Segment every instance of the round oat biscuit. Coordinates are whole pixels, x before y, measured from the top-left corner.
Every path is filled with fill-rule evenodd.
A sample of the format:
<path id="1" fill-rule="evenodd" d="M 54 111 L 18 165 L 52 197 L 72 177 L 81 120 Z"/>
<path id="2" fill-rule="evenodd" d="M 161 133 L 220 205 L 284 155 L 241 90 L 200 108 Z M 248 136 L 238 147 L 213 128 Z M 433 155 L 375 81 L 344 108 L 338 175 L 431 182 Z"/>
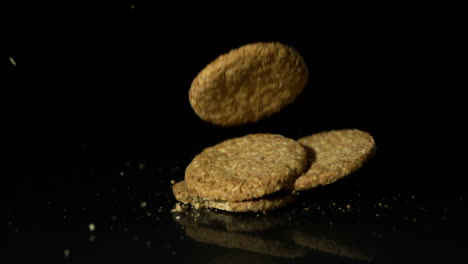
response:
<path id="1" fill-rule="evenodd" d="M 309 158 L 311 163 L 310 168 L 301 176 L 295 181 L 295 190 L 301 190 L 310 189 L 318 186 L 332 183 L 340 179 L 357 170 L 375 153 L 376 147 L 373 137 L 369 133 L 356 129 L 343 129 L 323 132 L 307 136 L 299 139 L 298 142 L 303 145 L 309 154 Z"/>
<path id="2" fill-rule="evenodd" d="M 245 201 L 235 202 L 205 199 L 198 196 L 196 192 L 187 187 L 184 180 L 173 185 L 173 192 L 177 200 L 186 204 L 190 204 L 196 208 L 213 208 L 233 212 L 251 212 L 268 211 L 280 208 L 290 204 L 295 201 L 296 195 L 292 193 L 279 194 L 266 198 L 262 198 Z"/>
<path id="3" fill-rule="evenodd" d="M 242 46 L 218 57 L 203 69 L 192 82 L 189 92 L 189 101 L 196 114 L 202 119 L 216 125 L 229 126 L 255 122 L 261 119 L 279 111 L 288 104 L 292 103 L 305 87 L 308 79 L 308 69 L 301 55 L 292 48 L 278 42 L 259 42 Z"/>
<path id="4" fill-rule="evenodd" d="M 297 141 L 275 134 L 251 134 L 245 136 L 226 140 L 214 146 L 205 149 L 193 159 L 186 169 L 185 174 L 185 179 L 187 186 L 197 192 L 198 196 L 209 199 L 215 199 L 229 201 L 239 201 L 257 198 L 276 192 L 282 189 L 292 189 L 295 181 L 304 171 L 308 163 L 308 157 L 304 148 Z"/>

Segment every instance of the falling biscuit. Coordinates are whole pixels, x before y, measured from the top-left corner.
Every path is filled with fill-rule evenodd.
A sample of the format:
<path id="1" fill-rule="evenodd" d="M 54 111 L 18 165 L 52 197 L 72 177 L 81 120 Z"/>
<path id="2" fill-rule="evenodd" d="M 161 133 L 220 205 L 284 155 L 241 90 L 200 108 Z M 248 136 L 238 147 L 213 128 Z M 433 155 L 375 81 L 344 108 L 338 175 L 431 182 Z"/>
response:
<path id="1" fill-rule="evenodd" d="M 188 188 L 187 187 L 184 180 L 173 185 L 173 192 L 177 200 L 185 204 L 190 204 L 196 208 L 214 208 L 231 212 L 254 212 L 274 210 L 289 205 L 295 201 L 296 195 L 292 193 L 277 194 L 257 199 L 235 202 L 205 199 L 198 196 L 195 191 Z"/>
<path id="2" fill-rule="evenodd" d="M 301 138 L 297 141 L 304 146 L 308 152 L 311 164 L 309 169 L 295 181 L 295 190 L 304 190 L 313 188 L 317 186 L 330 184 L 344 177 L 357 170 L 375 153 L 376 147 L 373 137 L 369 133 L 355 129 L 345 129 L 322 132 Z"/>
<path id="3" fill-rule="evenodd" d="M 279 111 L 294 101 L 303 90 L 308 80 L 308 69 L 301 55 L 292 48 L 280 43 L 274 42 L 270 43 L 260 42 L 245 45 L 218 57 L 201 71 L 192 82 L 189 92 L 189 101 L 196 114 L 202 119 L 214 124 L 224 126 L 231 126 L 255 122 L 261 119 Z"/>
<path id="4" fill-rule="evenodd" d="M 193 159 L 186 169 L 185 174 L 185 180 L 187 187 L 195 191 L 201 197 L 212 200 L 235 201 L 251 200 L 285 189 L 292 189 L 295 181 L 304 171 L 308 163 L 308 157 L 304 148 L 294 140 L 275 134 L 251 134 L 246 136 L 230 139 L 205 149 Z"/>

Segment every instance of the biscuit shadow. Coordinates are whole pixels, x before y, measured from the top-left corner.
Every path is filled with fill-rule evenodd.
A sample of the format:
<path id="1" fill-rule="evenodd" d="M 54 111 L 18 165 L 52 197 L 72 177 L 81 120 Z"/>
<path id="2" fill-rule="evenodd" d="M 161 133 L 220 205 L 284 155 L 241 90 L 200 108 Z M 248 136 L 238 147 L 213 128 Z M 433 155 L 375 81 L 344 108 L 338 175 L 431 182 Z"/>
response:
<path id="1" fill-rule="evenodd" d="M 300 143 L 301 145 L 305 150 L 307 154 L 308 158 L 308 163 L 306 167 L 305 171 L 308 171 L 312 165 L 314 163 L 315 163 L 317 157 L 316 152 L 313 148 L 310 147 Z"/>
<path id="2" fill-rule="evenodd" d="M 186 236 L 199 243 L 214 245 L 224 248 L 235 249 L 242 253 L 285 258 L 297 258 L 326 259 L 343 258 L 366 262 L 371 261 L 375 255 L 375 248 L 371 241 L 367 238 L 365 232 L 347 224 L 335 224 L 332 229 L 328 222 L 297 215 L 293 210 L 286 210 L 282 212 L 263 215 L 252 215 L 238 214 L 200 209 L 190 209 L 190 210 L 174 214 L 173 218 L 175 222 L 182 225 Z"/>

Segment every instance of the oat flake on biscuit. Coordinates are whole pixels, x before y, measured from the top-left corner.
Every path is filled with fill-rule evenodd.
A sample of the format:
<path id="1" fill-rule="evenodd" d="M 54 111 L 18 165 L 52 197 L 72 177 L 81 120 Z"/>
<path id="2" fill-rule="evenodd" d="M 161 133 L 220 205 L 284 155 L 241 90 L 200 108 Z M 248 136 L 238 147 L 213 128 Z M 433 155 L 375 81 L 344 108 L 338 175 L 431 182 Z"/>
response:
<path id="1" fill-rule="evenodd" d="M 244 201 L 233 202 L 227 201 L 206 199 L 199 197 L 197 193 L 187 187 L 185 181 L 177 182 L 173 187 L 173 192 L 176 199 L 185 204 L 189 204 L 198 209 L 201 208 L 214 208 L 231 212 L 253 212 L 268 211 L 277 209 L 288 205 L 295 201 L 296 195 L 290 192 L 288 193 L 280 194 L 265 198 L 262 198 Z"/>
<path id="2" fill-rule="evenodd" d="M 375 153 L 376 147 L 374 139 L 369 133 L 356 129 L 343 129 L 323 132 L 311 135 L 298 139 L 298 142 L 304 146 L 308 152 L 311 164 L 309 169 L 295 181 L 295 190 L 301 190 L 310 189 L 318 186 L 332 183 L 342 178 L 359 169 Z"/>
<path id="3" fill-rule="evenodd" d="M 196 114 L 202 119 L 214 124 L 224 126 L 231 126 L 255 122 L 265 117 L 272 115 L 294 101 L 304 88 L 308 79 L 308 69 L 301 55 L 292 48 L 277 42 L 259 42 L 245 45 L 220 56 L 206 66 L 194 79 L 189 90 L 189 101 Z"/>
<path id="4" fill-rule="evenodd" d="M 253 199 L 285 189 L 293 189 L 294 182 L 304 171 L 308 163 L 308 157 L 304 148 L 297 141 L 275 134 L 251 134 L 246 136 L 230 139 L 205 149 L 193 159 L 186 169 L 185 174 L 185 181 L 188 187 L 197 192 L 198 196 L 209 199 L 215 199 L 227 201 L 240 201 Z"/>

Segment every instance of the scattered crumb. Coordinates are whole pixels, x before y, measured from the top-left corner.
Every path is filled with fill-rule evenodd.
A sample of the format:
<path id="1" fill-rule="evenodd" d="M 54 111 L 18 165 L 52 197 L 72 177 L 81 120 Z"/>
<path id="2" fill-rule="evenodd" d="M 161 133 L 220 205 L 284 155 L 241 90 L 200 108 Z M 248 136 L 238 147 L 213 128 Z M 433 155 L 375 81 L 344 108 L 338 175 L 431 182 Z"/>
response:
<path id="1" fill-rule="evenodd" d="M 135 5 L 131 4 L 133 5 L 130 5 L 130 9 L 135 9 Z"/>
<path id="2" fill-rule="evenodd" d="M 182 212 L 186 211 L 187 207 L 187 206 L 180 203 L 176 203 L 175 207 L 170 211 L 173 212 Z"/>
<path id="3" fill-rule="evenodd" d="M 382 203 L 379 202 L 378 205 L 380 207 L 382 207 Z"/>
<path id="4" fill-rule="evenodd" d="M 345 206 L 347 207 L 345 208 L 350 209 L 351 207 L 351 205 L 349 204 Z"/>
<path id="5" fill-rule="evenodd" d="M 96 235 L 90 235 L 89 237 L 89 241 L 92 242 L 94 242 L 96 237 L 94 236 Z"/>
<path id="6" fill-rule="evenodd" d="M 175 180 L 171 180 L 170 183 L 173 185 L 176 183 Z"/>
<path id="7" fill-rule="evenodd" d="M 376 217 L 379 217 L 380 216 L 377 212 L 376 215 Z"/>
<path id="8" fill-rule="evenodd" d="M 91 230 L 91 232 L 95 230 L 95 228 L 96 228 L 94 223 L 90 223 L 88 226 L 90 232 Z"/>
<path id="9" fill-rule="evenodd" d="M 180 216 L 176 216 L 175 219 L 178 220 L 180 219 Z"/>
<path id="10" fill-rule="evenodd" d="M 144 170 L 145 166 L 145 164 L 143 163 L 139 163 L 138 166 L 139 171 L 140 170 Z"/>
<path id="11" fill-rule="evenodd" d="M 66 248 L 65 250 L 64 248 L 64 257 L 69 257 L 71 252 L 70 249 Z"/>
<path id="12" fill-rule="evenodd" d="M 10 63 L 14 66 L 17 66 L 16 62 L 13 57 L 9 57 L 9 59 Z"/>
<path id="13" fill-rule="evenodd" d="M 142 201 L 141 203 L 140 201 L 140 206 L 141 208 L 145 208 L 147 205 L 148 204 L 144 201 Z"/>

